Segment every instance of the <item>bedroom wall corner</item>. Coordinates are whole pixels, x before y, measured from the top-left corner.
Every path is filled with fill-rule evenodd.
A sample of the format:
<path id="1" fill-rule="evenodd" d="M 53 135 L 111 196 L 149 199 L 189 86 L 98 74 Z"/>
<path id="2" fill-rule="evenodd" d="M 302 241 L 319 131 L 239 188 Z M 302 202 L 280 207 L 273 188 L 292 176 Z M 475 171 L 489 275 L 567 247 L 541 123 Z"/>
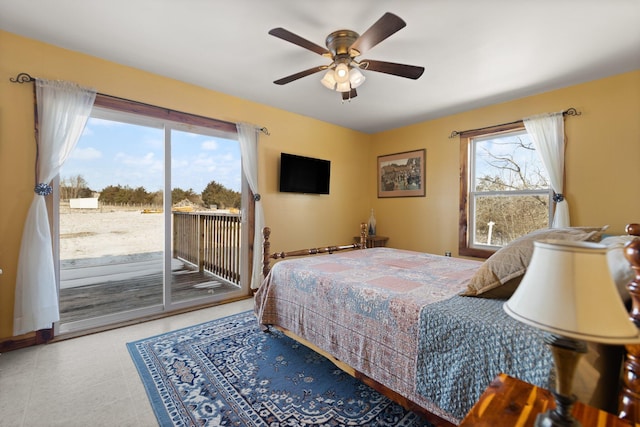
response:
<path id="1" fill-rule="evenodd" d="M 636 195 L 635 185 L 640 179 L 640 169 L 637 161 L 640 157 L 640 69 L 630 72 L 511 101 L 493 105 L 373 135 L 369 174 L 369 180 L 376 182 L 376 160 L 378 155 L 427 148 L 426 197 L 377 199 L 375 187 L 371 191 L 371 198 L 377 214 L 379 233 L 390 237 L 389 246 L 441 254 L 449 250 L 456 256 L 458 247 L 459 193 L 459 138 L 448 139 L 452 130 L 459 131 L 506 123 L 539 113 L 561 111 L 573 106 L 583 114 L 577 117 L 567 117 L 565 121 L 566 147 L 566 178 L 565 195 L 570 204 L 571 225 L 610 225 L 609 233 L 624 234 L 624 226 L 629 222 L 640 222 L 640 199 Z"/>

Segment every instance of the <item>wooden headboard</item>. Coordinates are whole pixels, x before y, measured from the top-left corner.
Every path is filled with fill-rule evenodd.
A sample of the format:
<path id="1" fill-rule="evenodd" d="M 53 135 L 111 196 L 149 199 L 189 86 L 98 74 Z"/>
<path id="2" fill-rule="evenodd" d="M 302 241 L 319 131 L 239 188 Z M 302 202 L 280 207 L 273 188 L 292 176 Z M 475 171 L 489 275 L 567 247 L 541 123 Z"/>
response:
<path id="1" fill-rule="evenodd" d="M 622 385 L 619 397 L 619 410 L 618 417 L 636 423 L 640 422 L 640 344 L 634 344 L 632 345 L 626 345 L 626 356 L 624 364 L 622 379 Z M 640 328 L 640 239 L 636 238 L 625 245 L 624 250 L 624 255 L 630 263 L 636 275 L 635 279 L 626 286 L 631 296 L 632 306 L 630 312 L 630 317 L 636 326 Z M 626 227 L 627 234 L 634 236 L 640 236 L 640 224 L 628 224 Z"/>
<path id="2" fill-rule="evenodd" d="M 366 249 L 367 228 L 367 224 L 361 222 L 360 227 L 360 239 L 359 243 L 354 243 L 346 245 L 331 246 L 290 251 L 288 252 L 280 252 L 270 253 L 270 239 L 271 230 L 268 226 L 263 228 L 263 267 L 262 271 L 265 278 L 268 274 L 271 267 L 271 260 L 275 260 L 290 257 L 295 257 L 312 255 L 324 253 L 331 253 L 344 250 L 353 249 Z"/>

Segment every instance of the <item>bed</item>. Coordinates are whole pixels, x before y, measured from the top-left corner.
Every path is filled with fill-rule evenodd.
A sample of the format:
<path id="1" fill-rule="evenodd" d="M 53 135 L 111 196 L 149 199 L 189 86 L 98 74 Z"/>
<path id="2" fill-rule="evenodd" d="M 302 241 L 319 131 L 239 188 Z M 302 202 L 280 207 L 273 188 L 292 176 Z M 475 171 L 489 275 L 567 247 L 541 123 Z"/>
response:
<path id="1" fill-rule="evenodd" d="M 504 373 L 548 389 L 553 375 L 553 362 L 541 332 L 510 318 L 501 307 L 524 273 L 535 240 L 547 238 L 600 241 L 605 229 L 601 227 L 573 227 L 575 228 L 538 230 L 515 241 L 484 262 L 390 248 L 366 248 L 366 229 L 362 228 L 360 243 L 297 251 L 270 253 L 269 228 L 264 229 L 264 280 L 255 296 L 255 312 L 261 326 L 277 328 L 328 357 L 340 367 L 410 409 L 418 412 L 435 425 L 456 426 L 497 373 Z M 601 401 L 616 388 L 621 359 L 623 354 L 620 348 L 596 347 L 582 363 L 577 380 L 581 400 L 600 407 L 612 403 Z M 630 267 L 622 263 L 621 281 L 629 281 Z"/>

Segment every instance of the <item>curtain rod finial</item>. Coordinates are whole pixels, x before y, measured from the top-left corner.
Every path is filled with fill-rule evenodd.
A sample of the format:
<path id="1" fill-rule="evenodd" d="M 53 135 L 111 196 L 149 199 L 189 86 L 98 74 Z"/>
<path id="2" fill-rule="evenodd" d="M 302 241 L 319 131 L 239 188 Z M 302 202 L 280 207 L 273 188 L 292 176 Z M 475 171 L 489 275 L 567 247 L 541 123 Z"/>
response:
<path id="1" fill-rule="evenodd" d="M 10 82 L 17 83 L 23 83 L 32 82 L 36 80 L 27 73 L 20 73 L 14 78 L 9 78 Z"/>

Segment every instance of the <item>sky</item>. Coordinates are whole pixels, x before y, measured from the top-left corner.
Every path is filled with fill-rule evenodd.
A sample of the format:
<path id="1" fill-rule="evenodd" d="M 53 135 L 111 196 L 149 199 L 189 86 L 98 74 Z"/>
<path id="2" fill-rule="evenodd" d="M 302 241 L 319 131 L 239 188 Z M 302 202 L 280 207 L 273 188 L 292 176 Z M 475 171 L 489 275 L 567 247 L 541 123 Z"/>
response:
<path id="1" fill-rule="evenodd" d="M 164 130 L 162 129 L 94 118 L 90 118 L 78 143 L 61 169 L 60 180 L 81 174 L 92 190 L 99 191 L 110 185 L 128 186 L 132 188 L 143 187 L 149 192 L 161 190 L 163 185 L 164 155 Z M 191 189 L 198 194 L 213 180 L 228 188 L 239 192 L 241 188 L 241 167 L 239 142 L 201 134 L 172 130 L 171 136 L 172 188 Z"/>
<path id="2" fill-rule="evenodd" d="M 519 139 L 528 144 L 532 144 L 531 136 L 524 131 L 517 133 L 513 133 L 484 138 L 478 138 L 476 144 L 475 177 L 492 176 L 501 176 L 508 182 L 509 172 L 490 165 L 491 162 L 496 162 L 487 153 L 497 157 L 508 156 L 512 158 L 519 166 L 523 168 L 524 174 L 529 176 L 530 183 L 537 182 L 537 173 L 541 173 L 547 177 L 547 183 L 549 180 L 548 175 L 540 157 L 536 151 L 532 150 L 520 149 L 514 150 L 514 143 Z"/>

